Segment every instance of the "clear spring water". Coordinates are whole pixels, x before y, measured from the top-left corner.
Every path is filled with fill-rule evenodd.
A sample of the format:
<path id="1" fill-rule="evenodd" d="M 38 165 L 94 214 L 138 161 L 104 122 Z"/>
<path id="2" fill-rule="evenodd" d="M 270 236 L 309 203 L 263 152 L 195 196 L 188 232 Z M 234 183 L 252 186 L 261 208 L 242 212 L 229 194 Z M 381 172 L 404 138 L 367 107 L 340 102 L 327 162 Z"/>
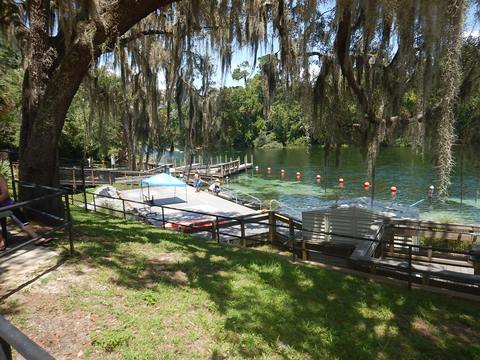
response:
<path id="1" fill-rule="evenodd" d="M 332 152 L 326 165 L 324 150 L 318 146 L 307 149 L 300 148 L 290 149 L 249 150 L 245 152 L 231 151 L 227 155 L 234 158 L 238 156 L 243 160 L 246 153 L 249 161 L 253 153 L 254 162 L 259 168 L 258 173 L 254 170 L 232 178 L 228 188 L 252 195 L 262 200 L 276 200 L 280 202 L 279 208 L 283 212 L 299 217 L 302 211 L 322 207 L 339 199 L 344 200 L 361 197 L 371 197 L 371 192 L 363 189 L 363 184 L 366 180 L 366 164 L 358 149 L 351 147 L 341 149 L 338 162 Z M 393 184 L 398 188 L 396 201 L 403 205 L 410 205 L 426 197 L 428 186 L 436 184 L 432 158 L 429 154 L 423 157 L 409 148 L 390 147 L 381 149 L 376 166 L 375 187 L 375 199 L 387 202 L 393 201 L 389 190 Z M 478 176 L 480 171 L 469 164 L 473 162 L 466 160 L 464 164 L 463 177 L 463 200 L 461 200 L 461 179 L 460 170 L 457 166 L 453 175 L 449 201 L 443 204 L 434 197 L 432 204 L 426 201 L 418 205 L 422 219 L 463 223 L 480 223 L 480 198 L 477 202 L 479 186 Z M 343 189 L 338 186 L 339 177 L 344 178 L 345 184 Z M 302 174 L 299 182 L 294 175 L 298 171 Z M 315 178 L 317 174 L 321 175 L 321 181 L 317 182 Z M 285 176 L 281 176 L 280 169 L 285 169 Z M 271 167 L 271 174 L 267 173 L 267 167 Z"/>

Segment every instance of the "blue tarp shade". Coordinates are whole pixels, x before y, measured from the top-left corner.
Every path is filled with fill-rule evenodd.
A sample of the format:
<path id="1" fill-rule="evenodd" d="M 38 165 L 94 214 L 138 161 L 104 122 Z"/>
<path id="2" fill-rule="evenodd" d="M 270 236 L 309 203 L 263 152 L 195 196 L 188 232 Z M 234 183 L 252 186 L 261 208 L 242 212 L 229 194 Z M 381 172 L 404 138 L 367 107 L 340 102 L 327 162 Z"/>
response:
<path id="1" fill-rule="evenodd" d="M 170 175 L 163 173 L 161 173 L 142 180 L 142 185 L 154 186 L 175 187 L 185 187 L 188 185 L 182 181 Z"/>
<path id="2" fill-rule="evenodd" d="M 150 195 L 150 187 L 173 187 L 174 189 L 173 200 L 176 196 L 176 188 L 181 187 L 185 188 L 185 201 L 187 201 L 187 184 L 180 180 L 170 175 L 165 173 L 161 173 L 142 180 L 141 182 L 142 192 L 142 199 L 145 199 L 143 193 L 143 186 L 147 186 L 148 195 L 147 200 L 153 203 L 154 199 Z"/>

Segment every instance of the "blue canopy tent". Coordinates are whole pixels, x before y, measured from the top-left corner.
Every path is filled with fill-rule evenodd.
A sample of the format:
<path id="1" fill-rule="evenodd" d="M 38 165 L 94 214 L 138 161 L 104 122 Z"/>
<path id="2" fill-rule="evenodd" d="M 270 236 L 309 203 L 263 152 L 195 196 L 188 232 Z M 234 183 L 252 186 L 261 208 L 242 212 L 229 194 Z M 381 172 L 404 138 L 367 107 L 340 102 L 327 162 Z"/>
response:
<path id="1" fill-rule="evenodd" d="M 145 179 L 141 180 L 142 195 L 142 199 L 144 199 L 143 194 L 143 186 L 146 185 L 148 193 L 148 200 L 153 202 L 153 198 L 150 197 L 150 187 L 174 187 L 174 199 L 176 195 L 176 188 L 181 187 L 185 188 L 185 194 L 186 196 L 185 201 L 187 201 L 187 184 L 179 179 L 165 173 L 160 173 Z"/>

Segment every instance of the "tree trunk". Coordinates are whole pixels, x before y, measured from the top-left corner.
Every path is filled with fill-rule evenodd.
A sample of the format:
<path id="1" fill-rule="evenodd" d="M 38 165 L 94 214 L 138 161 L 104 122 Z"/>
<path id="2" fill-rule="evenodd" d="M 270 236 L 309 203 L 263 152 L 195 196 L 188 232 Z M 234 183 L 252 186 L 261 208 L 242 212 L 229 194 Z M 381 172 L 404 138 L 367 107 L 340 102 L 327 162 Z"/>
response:
<path id="1" fill-rule="evenodd" d="M 150 13 L 174 1 L 168 0 L 159 1 L 155 0 L 105 2 L 105 8 L 100 11 L 103 22 L 91 14 L 86 17 L 79 16 L 71 38 L 67 40 L 61 28 L 57 37 L 50 36 L 50 0 L 31 0 L 28 4 L 28 28 L 22 51 L 25 72 L 22 92 L 22 124 L 20 138 L 19 175 L 20 181 L 59 188 L 58 157 L 58 144 L 66 115 L 73 98 L 86 74 L 93 59 L 107 49 L 111 49 L 117 38 Z M 34 205 L 40 209 L 58 215 L 64 214 L 62 202 L 58 200 Z M 22 200 L 31 199 L 39 194 L 38 190 L 22 187 L 19 192 Z M 73 12 L 70 16 L 76 16 Z"/>

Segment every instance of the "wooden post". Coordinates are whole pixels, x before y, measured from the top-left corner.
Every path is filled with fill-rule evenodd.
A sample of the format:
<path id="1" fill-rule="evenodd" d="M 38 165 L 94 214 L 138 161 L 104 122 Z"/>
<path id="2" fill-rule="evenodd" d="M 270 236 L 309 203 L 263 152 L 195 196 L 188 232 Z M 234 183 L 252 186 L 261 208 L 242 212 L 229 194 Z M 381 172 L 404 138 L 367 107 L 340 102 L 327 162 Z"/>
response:
<path id="1" fill-rule="evenodd" d="M 165 230 L 165 219 L 164 208 L 162 205 L 161 210 L 162 208 L 162 225 Z"/>
<path id="2" fill-rule="evenodd" d="M 383 237 L 385 241 L 385 243 L 389 243 L 389 250 L 392 254 L 394 251 L 394 235 L 393 226 L 389 220 L 386 220 L 385 225 L 385 233 L 384 231 Z"/>
<path id="3" fill-rule="evenodd" d="M 75 168 L 74 166 L 72 170 L 73 180 L 73 189 L 77 190 L 76 189 L 76 179 Z"/>
<path id="4" fill-rule="evenodd" d="M 240 222 L 241 238 L 241 245 L 242 247 L 246 247 L 245 229 L 245 223 L 243 218 L 240 218 Z"/>
<path id="5" fill-rule="evenodd" d="M 91 174 L 93 185 L 94 186 L 95 186 L 95 182 L 94 171 L 95 170 L 91 169 Z"/>
<path id="6" fill-rule="evenodd" d="M 212 221 L 211 230 L 211 236 L 212 240 L 215 240 L 216 238 L 216 225 L 215 221 Z"/>
<path id="7" fill-rule="evenodd" d="M 307 257 L 306 244 L 304 239 L 302 239 L 302 260 L 307 260 Z"/>
<path id="8" fill-rule="evenodd" d="M 473 244 L 470 251 L 471 255 L 471 259 L 473 264 L 474 271 L 474 275 L 480 275 L 480 244 Z"/>
<path id="9" fill-rule="evenodd" d="M 274 211 L 269 211 L 268 216 L 269 214 L 269 231 L 268 240 L 271 244 L 273 242 L 275 238 L 276 226 L 276 222 L 275 215 Z"/>
<path id="10" fill-rule="evenodd" d="M 295 244 L 296 244 L 295 234 L 294 223 L 292 219 L 290 217 L 289 219 L 289 238 L 292 243 L 292 247 L 293 259 L 294 261 L 296 258 L 296 248 Z"/>
<path id="11" fill-rule="evenodd" d="M 408 289 L 411 290 L 412 288 L 412 247 L 413 246 L 409 245 L 408 250 Z"/>

